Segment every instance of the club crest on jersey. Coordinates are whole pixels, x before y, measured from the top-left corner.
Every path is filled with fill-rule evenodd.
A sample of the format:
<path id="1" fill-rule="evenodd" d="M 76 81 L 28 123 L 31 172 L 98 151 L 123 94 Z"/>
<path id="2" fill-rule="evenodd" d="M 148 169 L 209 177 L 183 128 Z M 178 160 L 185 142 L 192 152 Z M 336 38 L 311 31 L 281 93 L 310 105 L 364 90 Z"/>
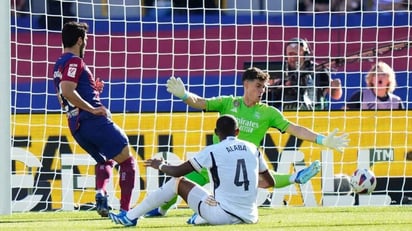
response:
<path id="1" fill-rule="evenodd" d="M 259 112 L 255 112 L 255 116 L 254 114 L 255 118 L 260 119 L 261 115 Z"/>
<path id="2" fill-rule="evenodd" d="M 240 106 L 240 102 L 238 100 L 234 100 L 236 101 L 233 101 L 233 108 L 230 110 L 233 112 L 237 112 L 237 108 L 241 107 Z"/>

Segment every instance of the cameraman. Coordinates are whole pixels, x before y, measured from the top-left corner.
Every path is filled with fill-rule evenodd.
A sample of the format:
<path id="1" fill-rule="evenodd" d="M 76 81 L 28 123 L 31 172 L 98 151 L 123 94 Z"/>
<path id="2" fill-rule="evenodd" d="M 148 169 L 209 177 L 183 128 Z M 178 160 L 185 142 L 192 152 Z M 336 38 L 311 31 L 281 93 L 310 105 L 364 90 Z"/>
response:
<path id="1" fill-rule="evenodd" d="M 342 96 L 342 91 L 340 79 L 331 79 L 329 70 L 323 68 L 319 69 L 311 58 L 311 51 L 306 41 L 299 38 L 293 38 L 287 42 L 285 53 L 284 73 L 282 79 L 275 79 L 271 80 L 272 84 L 268 87 L 267 96 L 268 104 L 275 106 L 280 110 L 328 110 L 328 101 L 327 97 L 330 92 L 330 98 L 337 100 Z"/>

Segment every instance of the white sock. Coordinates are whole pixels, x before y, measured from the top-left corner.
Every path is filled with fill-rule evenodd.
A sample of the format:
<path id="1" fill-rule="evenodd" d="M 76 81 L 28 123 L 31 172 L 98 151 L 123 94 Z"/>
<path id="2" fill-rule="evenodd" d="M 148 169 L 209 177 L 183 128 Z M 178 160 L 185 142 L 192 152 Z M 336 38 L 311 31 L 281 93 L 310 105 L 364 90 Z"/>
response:
<path id="1" fill-rule="evenodd" d="M 172 178 L 161 187 L 147 195 L 142 202 L 132 209 L 127 212 L 127 217 L 132 220 L 140 217 L 144 215 L 155 208 L 157 208 L 167 202 L 171 200 L 176 194 L 176 178 Z"/>
<path id="2" fill-rule="evenodd" d="M 289 182 L 292 184 L 294 184 L 296 179 L 297 175 L 298 172 L 294 172 L 289 178 Z"/>
<path id="3" fill-rule="evenodd" d="M 163 215 L 165 215 L 166 214 L 168 210 L 165 210 L 160 207 L 159 206 L 158 211 L 159 213 Z"/>

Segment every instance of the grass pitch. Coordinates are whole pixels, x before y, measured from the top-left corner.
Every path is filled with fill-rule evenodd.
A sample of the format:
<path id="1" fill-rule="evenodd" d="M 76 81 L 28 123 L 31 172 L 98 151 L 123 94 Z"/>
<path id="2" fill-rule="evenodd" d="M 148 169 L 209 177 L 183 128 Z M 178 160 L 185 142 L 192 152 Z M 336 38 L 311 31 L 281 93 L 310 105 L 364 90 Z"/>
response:
<path id="1" fill-rule="evenodd" d="M 129 230 L 133 229 L 144 230 L 171 230 L 175 231 L 179 230 L 211 230 L 215 231 L 222 230 L 315 230 L 319 231 L 322 230 L 363 230 L 361 231 L 370 230 L 412 230 L 412 206 L 387 206 L 383 207 L 297 207 L 263 208 L 259 208 L 260 218 L 258 224 L 249 224 L 218 226 L 194 226 L 186 224 L 186 220 L 192 215 L 192 211 L 188 209 L 177 209 L 170 211 L 166 217 L 158 218 L 143 218 L 138 221 L 137 227 L 125 227 L 112 223 L 109 219 L 100 218 L 95 211 L 55 212 L 38 212 L 14 213 L 9 216 L 0 216 L 0 230 L 23 230 L 62 231 L 69 230 L 73 231 L 82 230 L 120 230 L 125 229 Z"/>

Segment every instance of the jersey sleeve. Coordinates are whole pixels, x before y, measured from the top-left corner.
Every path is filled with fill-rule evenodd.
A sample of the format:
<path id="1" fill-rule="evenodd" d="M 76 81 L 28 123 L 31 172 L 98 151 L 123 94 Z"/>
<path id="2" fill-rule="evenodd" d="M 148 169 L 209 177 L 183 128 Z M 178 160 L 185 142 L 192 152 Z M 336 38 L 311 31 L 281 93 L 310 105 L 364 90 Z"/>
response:
<path id="1" fill-rule="evenodd" d="M 277 129 L 282 133 L 284 133 L 289 126 L 290 125 L 290 121 L 286 119 L 282 113 L 276 108 L 271 106 L 268 106 L 269 110 L 271 110 L 271 117 L 272 117 L 270 126 Z"/>
<path id="2" fill-rule="evenodd" d="M 225 111 L 225 109 L 232 100 L 233 96 L 222 96 L 218 97 L 214 97 L 206 99 L 206 111 L 213 112 L 221 112 Z"/>
<path id="3" fill-rule="evenodd" d="M 62 71 L 62 81 L 70 81 L 78 83 L 80 76 L 83 71 L 84 67 L 84 63 L 83 63 L 82 59 L 81 59 L 77 57 L 72 57 L 74 58 L 69 59 L 66 64 L 63 70 Z"/>
<path id="4" fill-rule="evenodd" d="M 209 168 L 212 166 L 211 153 L 210 155 L 211 150 L 209 150 L 209 146 L 202 150 L 191 158 L 190 157 L 189 161 L 193 167 L 197 172 L 199 172 L 203 169 L 201 168 Z"/>

